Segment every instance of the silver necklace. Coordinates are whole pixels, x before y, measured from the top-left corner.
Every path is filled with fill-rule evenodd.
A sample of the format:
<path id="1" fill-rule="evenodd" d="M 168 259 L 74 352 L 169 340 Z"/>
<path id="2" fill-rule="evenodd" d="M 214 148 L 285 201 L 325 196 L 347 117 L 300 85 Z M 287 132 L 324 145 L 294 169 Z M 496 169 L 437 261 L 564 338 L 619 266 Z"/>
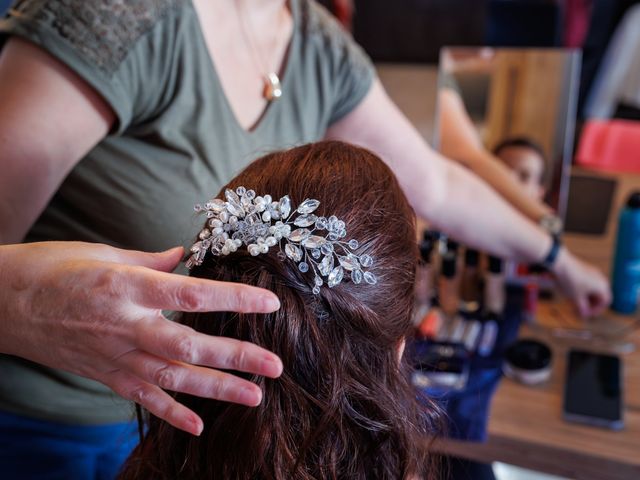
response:
<path id="1" fill-rule="evenodd" d="M 269 102 L 276 100 L 282 96 L 282 86 L 277 72 L 269 68 L 268 63 L 260 53 L 251 35 L 243 17 L 237 2 L 235 1 L 236 9 L 241 27 L 242 33 L 254 59 L 254 61 L 259 67 L 262 73 L 263 87 L 262 96 Z M 278 21 L 278 27 L 275 40 L 277 39 L 282 21 Z"/>

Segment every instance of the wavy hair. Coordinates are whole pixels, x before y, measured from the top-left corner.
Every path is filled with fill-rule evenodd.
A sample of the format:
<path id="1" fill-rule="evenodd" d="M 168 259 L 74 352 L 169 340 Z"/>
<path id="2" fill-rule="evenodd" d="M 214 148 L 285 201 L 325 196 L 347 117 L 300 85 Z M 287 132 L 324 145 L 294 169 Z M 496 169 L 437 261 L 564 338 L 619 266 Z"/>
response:
<path id="1" fill-rule="evenodd" d="M 317 215 L 335 215 L 346 222 L 348 237 L 359 240 L 358 254 L 368 253 L 376 259 L 371 271 L 378 277 L 377 285 L 354 284 L 347 279 L 334 288 L 322 287 L 319 295 L 312 294 L 313 275 L 299 271 L 294 262 L 277 258 L 278 247 L 254 258 L 243 248 L 227 256 L 208 255 L 202 265 L 193 269 L 190 275 L 217 280 L 242 282 L 271 290 L 280 297 L 281 309 L 271 314 L 181 313 L 179 321 L 201 332 L 253 342 L 280 355 L 285 370 L 278 380 L 239 373 L 258 384 L 264 391 L 263 403 L 254 408 L 181 394 L 174 397 L 201 416 L 206 427 L 199 439 L 150 416 L 146 435 L 129 460 L 120 479 L 271 479 L 275 480 L 436 478 L 436 458 L 425 450 L 438 422 L 436 406 L 419 397 L 409 381 L 407 364 L 399 360 L 399 349 L 410 330 L 416 260 L 415 216 L 391 170 L 372 152 L 340 142 L 321 142 L 270 154 L 255 161 L 224 188 L 243 186 L 278 199 L 288 193 L 295 207 L 307 197 L 321 200 Z"/>

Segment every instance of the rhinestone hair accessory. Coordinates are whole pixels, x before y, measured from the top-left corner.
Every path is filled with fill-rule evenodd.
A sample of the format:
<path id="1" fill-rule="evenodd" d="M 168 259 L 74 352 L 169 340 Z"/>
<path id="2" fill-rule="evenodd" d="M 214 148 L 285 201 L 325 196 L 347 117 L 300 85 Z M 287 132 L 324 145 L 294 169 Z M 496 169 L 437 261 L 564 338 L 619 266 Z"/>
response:
<path id="1" fill-rule="evenodd" d="M 278 257 L 282 260 L 289 259 L 296 263 L 299 271 L 305 273 L 311 270 L 314 275 L 312 292 L 317 295 L 325 282 L 330 289 L 341 283 L 348 273 L 354 284 L 366 283 L 373 285 L 377 283 L 377 278 L 372 272 L 364 270 L 373 265 L 373 258 L 367 254 L 355 255 L 360 243 L 355 239 L 343 240 L 347 235 L 345 223 L 335 216 L 324 217 L 313 214 L 321 203 L 315 199 L 306 199 L 294 210 L 288 195 L 275 202 L 270 195 L 259 196 L 253 191 L 241 186 L 235 190 L 225 189 L 225 200 L 214 198 L 203 205 L 197 204 L 194 208 L 196 212 L 205 214 L 209 219 L 198 236 L 198 240 L 191 248 L 191 254 L 185 265 L 189 268 L 202 264 L 208 251 L 217 256 L 228 255 L 245 246 L 252 256 L 267 253 L 271 247 L 279 246 Z"/>

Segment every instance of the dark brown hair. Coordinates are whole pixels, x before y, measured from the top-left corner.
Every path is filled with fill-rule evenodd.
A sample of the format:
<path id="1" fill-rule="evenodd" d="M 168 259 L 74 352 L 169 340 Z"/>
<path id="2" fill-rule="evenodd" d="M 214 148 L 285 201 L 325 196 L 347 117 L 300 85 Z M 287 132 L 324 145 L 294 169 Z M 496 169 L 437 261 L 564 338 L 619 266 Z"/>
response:
<path id="1" fill-rule="evenodd" d="M 278 247 L 254 258 L 243 248 L 228 256 L 207 255 L 204 263 L 190 272 L 194 276 L 226 281 L 239 281 L 273 290 L 281 299 L 281 309 L 273 314 L 197 313 L 182 314 L 178 321 L 208 334 L 237 338 L 258 344 L 281 356 L 285 373 L 277 380 L 247 375 L 264 390 L 263 404 L 253 408 L 180 394 L 175 397 L 202 417 L 206 428 L 198 439 L 151 416 L 146 436 L 125 467 L 122 479 L 366 479 L 433 478 L 435 461 L 424 449 L 434 424 L 435 408 L 425 400 L 419 406 L 416 392 L 410 384 L 406 365 L 398 360 L 398 348 L 411 326 L 416 253 L 414 214 L 392 172 L 378 157 L 366 150 L 338 142 L 322 142 L 268 155 L 255 161 L 226 186 L 253 188 L 258 195 L 270 194 L 275 200 L 289 194 L 294 207 L 308 197 L 320 200 L 318 215 L 335 215 L 346 223 L 348 236 L 361 242 L 356 254 L 368 253 L 376 260 L 371 270 L 378 278 L 377 285 L 354 284 L 347 278 L 334 288 L 322 287 L 319 295 L 312 294 L 313 274 L 299 272 L 294 262 L 277 258 Z"/>
<path id="2" fill-rule="evenodd" d="M 542 186 L 546 187 L 550 181 L 549 176 L 549 169 L 547 157 L 542 146 L 531 138 L 523 136 L 515 137 L 506 138 L 494 147 L 493 152 L 494 156 L 499 156 L 502 151 L 508 148 L 520 148 L 529 149 L 539 156 L 542 161 L 542 173 L 540 181 Z"/>

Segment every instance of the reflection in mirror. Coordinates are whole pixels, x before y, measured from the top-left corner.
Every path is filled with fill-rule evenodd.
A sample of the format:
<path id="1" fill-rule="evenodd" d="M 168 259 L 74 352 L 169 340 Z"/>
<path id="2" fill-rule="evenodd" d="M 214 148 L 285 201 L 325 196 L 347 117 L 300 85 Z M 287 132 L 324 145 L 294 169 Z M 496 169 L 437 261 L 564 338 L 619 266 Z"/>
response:
<path id="1" fill-rule="evenodd" d="M 445 89 L 459 96 L 484 146 L 512 170 L 514 176 L 523 186 L 525 192 L 535 198 L 543 199 L 562 219 L 565 212 L 574 129 L 580 59 L 580 53 L 574 50 L 555 49 L 465 48 L 447 47 L 441 53 L 439 77 L 439 90 Z"/>

